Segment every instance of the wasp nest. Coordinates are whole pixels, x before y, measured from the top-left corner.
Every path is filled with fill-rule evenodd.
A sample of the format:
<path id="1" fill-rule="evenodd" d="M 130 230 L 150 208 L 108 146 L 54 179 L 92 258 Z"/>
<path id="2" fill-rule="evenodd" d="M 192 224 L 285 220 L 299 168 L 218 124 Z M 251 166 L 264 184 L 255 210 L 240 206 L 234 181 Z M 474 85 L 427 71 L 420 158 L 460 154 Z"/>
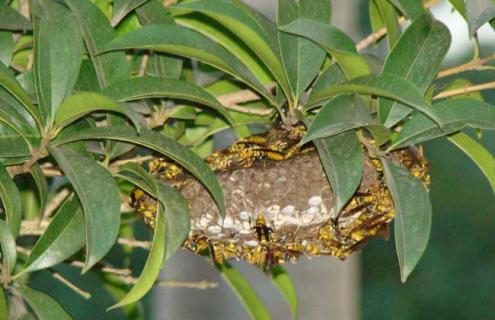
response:
<path id="1" fill-rule="evenodd" d="M 197 254 L 209 250 L 214 263 L 221 263 L 229 259 L 242 259 L 266 269 L 272 265 L 296 260 L 301 255 L 311 256 L 330 255 L 343 259 L 355 251 L 371 238 L 389 236 L 388 224 L 395 216 L 394 206 L 389 192 L 385 184 L 380 163 L 377 159 L 371 159 L 363 146 L 365 158 L 363 179 L 354 196 L 336 217 L 332 218 L 332 192 L 318 155 L 311 146 L 302 150 L 296 145 L 304 131 L 272 131 L 264 136 L 257 136 L 241 140 L 228 149 L 212 154 L 207 161 L 216 174 L 225 196 L 227 211 L 225 218 L 221 219 L 216 205 L 208 191 L 198 182 L 186 174 L 175 164 L 159 158 L 150 164 L 150 170 L 153 174 L 174 184 L 189 202 L 192 210 L 192 229 L 183 246 Z M 404 149 L 391 155 L 392 160 L 411 171 L 413 175 L 428 183 L 427 164 L 418 149 Z M 153 224 L 156 205 L 153 199 L 143 195 L 134 200 L 135 205 L 148 224 Z"/>

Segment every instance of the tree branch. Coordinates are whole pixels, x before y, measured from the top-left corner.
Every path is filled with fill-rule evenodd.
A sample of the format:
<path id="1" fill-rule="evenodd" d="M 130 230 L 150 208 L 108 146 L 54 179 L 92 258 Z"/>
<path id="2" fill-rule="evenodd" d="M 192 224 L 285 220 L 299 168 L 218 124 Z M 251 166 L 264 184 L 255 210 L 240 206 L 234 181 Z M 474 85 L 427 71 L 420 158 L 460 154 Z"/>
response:
<path id="1" fill-rule="evenodd" d="M 463 95 L 471 93 L 476 92 L 492 89 L 495 89 L 495 81 L 491 82 L 490 82 L 474 85 L 465 86 L 461 88 L 444 91 L 440 93 L 433 97 L 433 100 L 441 99 L 454 96 Z"/>
<path id="2" fill-rule="evenodd" d="M 463 64 L 450 68 L 440 71 L 437 76 L 437 79 L 446 77 L 460 73 L 469 71 L 478 70 L 483 70 L 485 66 L 483 65 L 486 63 L 490 61 L 495 59 L 495 54 L 493 54 L 483 58 L 477 58 L 470 61 L 464 64 Z"/>

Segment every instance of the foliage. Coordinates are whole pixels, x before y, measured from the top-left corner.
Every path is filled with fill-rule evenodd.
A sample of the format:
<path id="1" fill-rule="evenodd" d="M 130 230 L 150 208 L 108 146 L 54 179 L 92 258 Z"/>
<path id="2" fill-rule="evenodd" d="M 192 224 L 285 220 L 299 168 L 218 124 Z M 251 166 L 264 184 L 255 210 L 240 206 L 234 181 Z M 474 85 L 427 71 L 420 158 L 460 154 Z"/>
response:
<path id="1" fill-rule="evenodd" d="M 136 214 L 121 215 L 121 197 L 127 197 L 132 186 L 138 186 L 158 201 L 158 216 L 147 261 L 133 287 L 112 308 L 134 303 L 150 291 L 166 262 L 180 247 L 190 230 L 190 209 L 180 193 L 150 176 L 140 165 L 120 160 L 134 161 L 152 152 L 171 158 L 183 166 L 209 190 L 223 215 L 225 210 L 224 197 L 217 180 L 202 158 L 212 152 L 213 136 L 222 130 L 231 129 L 239 136 L 249 135 L 251 124 L 271 124 L 279 117 L 287 126 L 304 120 L 309 130 L 301 143 L 314 141 L 337 200 L 334 215 L 351 199 L 362 177 L 363 159 L 361 145 L 365 135 L 374 138 L 373 157 L 380 159 L 397 211 L 395 236 L 402 281 L 408 278 L 427 246 L 431 222 L 431 207 L 426 189 L 420 181 L 389 161 L 390 151 L 446 136 L 477 164 L 495 191 L 495 159 L 480 143 L 461 132 L 465 128 L 495 130 L 495 107 L 478 95 L 455 89 L 471 86 L 458 76 L 443 82 L 436 81 L 451 40 L 449 30 L 426 10 L 420 1 L 369 0 L 372 30 L 386 33 L 390 50 L 383 61 L 358 52 L 371 43 L 356 45 L 350 37 L 330 23 L 331 10 L 327 0 L 279 0 L 276 23 L 237 0 L 187 0 L 166 8 L 156 0 L 125 1 L 55 0 L 32 0 L 26 13 L 26 0 L 0 1 L 0 196 L 1 200 L 0 241 L 3 262 L 1 268 L 0 313 L 5 316 L 10 299 L 20 295 L 40 319 L 60 317 L 70 318 L 70 310 L 64 310 L 53 298 L 29 287 L 30 274 L 84 258 L 83 272 L 100 272 L 102 260 L 136 220 Z M 227 264 L 217 267 L 255 318 L 269 318 L 269 313 L 241 274 Z M 450 1 L 466 19 L 472 35 L 495 16 L 495 5 L 489 0 Z M 271 276 L 297 318 L 297 300 L 291 280 L 283 269 L 277 267 Z M 50 222 L 33 246 L 22 226 L 37 220 Z M 223 96 L 247 89 L 256 95 L 252 100 L 221 104 Z M 69 195 L 48 212 L 48 199 L 55 199 L 61 189 L 69 189 Z M 193 75 L 200 72 L 213 74 L 215 80 L 200 86 Z M 25 191 L 37 192 L 35 209 L 20 196 Z M 402 15 L 412 22 L 402 33 L 397 20 Z M 35 182 L 26 187 L 18 181 L 27 176 Z M 116 279 L 119 284 L 126 285 L 125 277 Z"/>

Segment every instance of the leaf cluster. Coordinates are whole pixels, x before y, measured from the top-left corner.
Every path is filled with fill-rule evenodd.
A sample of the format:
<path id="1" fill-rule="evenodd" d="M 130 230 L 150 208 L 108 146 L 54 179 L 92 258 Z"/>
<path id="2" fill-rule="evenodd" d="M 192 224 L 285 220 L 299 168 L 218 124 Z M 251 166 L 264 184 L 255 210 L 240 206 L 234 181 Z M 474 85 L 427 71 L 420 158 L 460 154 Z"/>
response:
<path id="1" fill-rule="evenodd" d="M 363 177 L 364 151 L 380 161 L 396 208 L 395 237 L 402 281 L 407 279 L 427 246 L 431 223 L 431 206 L 424 183 L 390 161 L 390 152 L 444 136 L 475 161 L 495 191 L 495 159 L 477 140 L 462 132 L 466 128 L 495 130 L 495 107 L 484 101 L 480 94 L 461 94 L 447 98 L 435 98 L 439 93 L 471 85 L 459 76 L 442 83 L 436 80 L 451 42 L 449 30 L 418 1 L 398 0 L 369 0 L 369 9 L 373 32 L 385 31 L 389 52 L 383 60 L 357 51 L 352 38 L 331 24 L 331 9 L 327 0 L 278 0 L 276 21 L 270 20 L 239 0 L 209 0 L 181 1 L 168 8 L 156 0 L 109 1 L 69 0 L 30 0 L 29 12 L 22 11 L 22 1 L 0 1 L 0 196 L 4 215 L 0 222 L 0 240 L 3 263 L 1 270 L 3 287 L 0 291 L 0 318 L 7 317 L 7 303 L 13 295 L 20 295 L 40 319 L 71 318 L 49 295 L 29 287 L 29 274 L 49 270 L 59 264 L 83 258 L 82 271 L 102 274 L 100 265 L 120 237 L 133 237 L 132 227 L 138 218 L 135 213 L 121 214 L 122 201 L 133 187 L 138 187 L 157 200 L 157 219 L 146 264 L 130 290 L 112 308 L 135 303 L 151 289 L 169 258 L 179 249 L 190 232 L 190 207 L 178 191 L 149 175 L 137 160 L 155 153 L 178 162 L 209 190 L 223 216 L 225 212 L 224 196 L 217 179 L 202 159 L 213 151 L 214 135 L 228 128 L 241 138 L 280 119 L 288 127 L 302 120 L 309 128 L 301 143 L 315 143 L 334 193 L 334 216 L 348 203 Z M 217 267 L 255 318 L 263 319 L 271 316 L 241 274 L 227 264 Z M 495 18 L 495 5 L 489 0 L 450 1 L 466 19 L 473 37 L 480 26 Z M 271 277 L 297 317 L 297 300 L 291 280 L 283 269 L 275 268 Z M 24 239 L 22 224 L 34 220 L 51 221 L 33 246 Z M 55 206 L 55 214 L 46 216 L 57 192 L 67 188 L 69 195 Z M 403 32 L 399 26 L 400 16 L 412 22 Z M 37 193 L 34 207 L 24 194 Z M 27 178 L 34 182 L 25 188 L 18 179 Z M 21 254 L 16 245 L 31 247 Z M 373 141 L 366 150 L 361 147 L 366 142 Z M 50 170 L 63 176 L 54 178 Z M 234 96 L 236 101 L 223 102 Z"/>

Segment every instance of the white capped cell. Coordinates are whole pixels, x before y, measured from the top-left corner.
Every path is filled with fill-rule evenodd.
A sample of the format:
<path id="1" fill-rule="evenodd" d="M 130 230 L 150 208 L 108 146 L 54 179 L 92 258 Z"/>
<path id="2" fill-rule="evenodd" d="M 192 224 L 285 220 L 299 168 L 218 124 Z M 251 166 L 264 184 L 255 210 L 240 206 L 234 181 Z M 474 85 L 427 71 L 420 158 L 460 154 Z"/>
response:
<path id="1" fill-rule="evenodd" d="M 322 203 L 322 198 L 319 196 L 315 196 L 311 197 L 308 201 L 308 204 L 313 207 L 320 206 Z"/>
<path id="2" fill-rule="evenodd" d="M 281 212 L 286 215 L 291 215 L 295 213 L 295 207 L 291 205 L 284 207 Z"/>
<path id="3" fill-rule="evenodd" d="M 222 230 L 223 229 L 219 226 L 215 225 L 208 227 L 207 231 L 211 234 L 219 234 Z"/>
<path id="4" fill-rule="evenodd" d="M 250 216 L 250 215 L 247 211 L 243 211 L 239 213 L 239 218 L 242 220 L 249 220 Z"/>
<path id="5" fill-rule="evenodd" d="M 251 225 L 250 224 L 248 221 L 244 221 L 242 225 L 244 229 L 251 229 Z"/>
<path id="6" fill-rule="evenodd" d="M 233 228 L 234 226 L 234 222 L 232 218 L 228 216 L 226 217 L 225 218 L 223 222 L 223 227 L 226 228 Z"/>
<path id="7" fill-rule="evenodd" d="M 252 232 L 252 230 L 248 229 L 241 229 L 240 231 L 239 229 L 239 234 L 246 235 L 253 233 Z"/>
<path id="8" fill-rule="evenodd" d="M 307 213 L 303 215 L 301 219 L 304 224 L 309 224 L 313 221 L 314 217 L 314 215 L 312 214 L 307 214 Z"/>
<path id="9" fill-rule="evenodd" d="M 308 214 L 313 215 L 318 215 L 316 214 L 320 213 L 320 208 L 318 207 L 311 207 L 306 210 L 307 215 Z"/>

